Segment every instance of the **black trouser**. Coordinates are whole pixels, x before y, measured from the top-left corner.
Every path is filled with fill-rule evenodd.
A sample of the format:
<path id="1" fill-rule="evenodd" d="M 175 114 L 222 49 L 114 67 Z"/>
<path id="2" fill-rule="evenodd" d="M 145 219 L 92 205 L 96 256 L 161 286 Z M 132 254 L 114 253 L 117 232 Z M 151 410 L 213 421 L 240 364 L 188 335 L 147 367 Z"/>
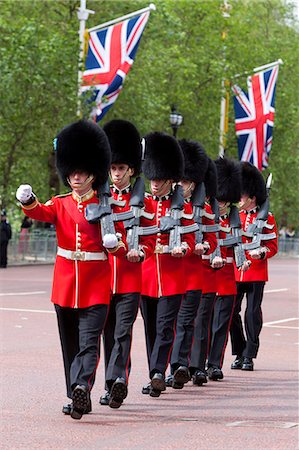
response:
<path id="1" fill-rule="evenodd" d="M 186 292 L 182 300 L 179 312 L 177 317 L 176 332 L 175 338 L 171 355 L 171 374 L 180 366 L 189 366 L 189 359 L 192 345 L 194 330 L 194 324 L 201 297 L 201 290 L 191 290 Z"/>
<path id="2" fill-rule="evenodd" d="M 7 267 L 7 255 L 8 241 L 1 241 L 0 246 L 0 267 L 3 267 L 1 268 Z"/>
<path id="3" fill-rule="evenodd" d="M 209 326 L 214 303 L 216 293 L 204 293 L 201 297 L 194 325 L 194 330 L 193 343 L 191 351 L 190 360 L 190 364 L 189 368 L 191 375 L 197 370 L 204 371 L 208 351 L 209 341 Z"/>
<path id="4" fill-rule="evenodd" d="M 130 355 L 132 339 L 132 329 L 137 315 L 140 297 L 140 293 L 128 293 L 126 294 L 114 294 L 111 301 L 107 320 L 104 331 L 105 368 L 106 390 L 110 390 L 114 382 L 118 377 L 122 377 L 128 383 L 130 367 Z"/>
<path id="5" fill-rule="evenodd" d="M 158 298 L 154 298 L 142 296 L 141 305 L 141 311 L 144 321 L 149 369 L 149 375 L 151 379 L 155 373 L 161 373 L 165 376 L 165 371 L 167 367 L 173 343 L 175 331 L 175 323 L 182 299 L 182 295 L 173 295 L 171 296 L 165 296 Z"/>
<path id="6" fill-rule="evenodd" d="M 63 357 L 67 390 L 67 396 L 72 399 L 72 391 L 76 385 L 83 385 L 91 389 L 94 383 L 96 370 L 99 361 L 100 347 L 100 337 L 106 320 L 108 309 L 108 305 L 95 305 L 88 308 L 83 308 L 77 309 L 62 307 L 55 304 Z"/>
<path id="7" fill-rule="evenodd" d="M 256 282 L 247 282 L 237 283 L 237 297 L 230 331 L 232 347 L 232 354 L 235 355 L 251 358 L 256 358 L 259 347 L 259 336 L 262 329 L 263 322 L 261 305 L 262 303 L 265 281 L 258 281 Z M 240 316 L 242 301 L 245 294 L 247 302 L 244 317 L 245 330 L 246 334 L 246 339 L 245 339 L 242 322 L 241 315 Z"/>
<path id="8" fill-rule="evenodd" d="M 223 364 L 224 355 L 227 343 L 234 307 L 235 299 L 235 295 L 227 295 L 225 296 L 217 296 L 214 302 L 213 315 L 213 319 L 210 326 L 211 341 L 208 358 L 208 367 L 216 367 L 221 369 Z"/>

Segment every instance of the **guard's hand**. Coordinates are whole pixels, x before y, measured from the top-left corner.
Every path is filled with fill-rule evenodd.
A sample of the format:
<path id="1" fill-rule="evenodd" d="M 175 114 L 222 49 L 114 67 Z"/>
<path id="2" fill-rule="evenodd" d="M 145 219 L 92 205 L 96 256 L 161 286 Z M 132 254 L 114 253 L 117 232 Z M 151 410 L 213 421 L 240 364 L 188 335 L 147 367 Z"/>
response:
<path id="1" fill-rule="evenodd" d="M 212 261 L 211 264 L 212 268 L 217 269 L 219 269 L 223 267 L 225 262 L 222 257 L 216 256 L 215 256 Z"/>
<path id="2" fill-rule="evenodd" d="M 133 249 L 132 249 L 127 253 L 126 257 L 128 261 L 133 263 L 135 262 L 139 262 L 143 259 L 142 256 L 144 255 L 143 252 Z"/>
<path id="3" fill-rule="evenodd" d="M 103 238 L 103 246 L 108 249 L 111 249 L 117 247 L 118 243 L 118 239 L 116 235 L 114 234 L 105 234 Z"/>
<path id="4" fill-rule="evenodd" d="M 246 260 L 242 265 L 242 266 L 237 269 L 242 272 L 246 272 L 250 267 L 251 266 L 251 262 L 250 260 Z"/>
<path id="5" fill-rule="evenodd" d="M 171 252 L 171 256 L 178 258 L 180 258 L 184 256 L 186 252 L 182 247 L 174 247 L 172 251 Z"/>
<path id="6" fill-rule="evenodd" d="M 263 259 L 265 257 L 266 251 L 263 247 L 259 247 L 259 248 L 252 250 L 249 253 L 250 257 L 254 259 Z"/>
<path id="7" fill-rule="evenodd" d="M 22 184 L 24 185 L 20 185 L 16 192 L 16 199 L 22 203 L 26 203 L 32 196 L 32 187 L 28 184 Z"/>
<path id="8" fill-rule="evenodd" d="M 195 254 L 199 256 L 203 255 L 208 249 L 209 247 L 210 246 L 204 243 L 198 243 L 195 245 L 194 254 Z"/>

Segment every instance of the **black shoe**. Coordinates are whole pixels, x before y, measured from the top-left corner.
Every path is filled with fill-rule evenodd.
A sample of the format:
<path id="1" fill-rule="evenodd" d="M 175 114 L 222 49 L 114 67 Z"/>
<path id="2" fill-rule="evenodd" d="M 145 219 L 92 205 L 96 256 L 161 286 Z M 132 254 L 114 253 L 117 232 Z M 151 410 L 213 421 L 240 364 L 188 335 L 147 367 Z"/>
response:
<path id="1" fill-rule="evenodd" d="M 223 374 L 220 368 L 213 367 L 209 367 L 207 371 L 209 379 L 215 381 L 223 379 Z"/>
<path id="2" fill-rule="evenodd" d="M 166 389 L 164 377 L 162 374 L 163 373 L 155 373 L 151 380 L 151 386 L 153 390 L 163 391 Z M 150 394 L 151 396 L 151 393 Z"/>
<path id="3" fill-rule="evenodd" d="M 109 405 L 112 408 L 119 408 L 122 404 L 124 399 L 127 397 L 128 391 L 126 383 L 124 379 L 119 377 L 116 380 L 113 384 L 110 392 Z"/>
<path id="4" fill-rule="evenodd" d="M 201 386 L 202 384 L 207 383 L 207 374 L 205 371 L 197 370 L 192 377 L 193 385 L 196 385 Z"/>
<path id="5" fill-rule="evenodd" d="M 173 381 L 173 376 L 174 375 L 170 374 L 165 378 L 165 386 L 168 387 L 172 387 Z"/>
<path id="6" fill-rule="evenodd" d="M 180 366 L 177 370 L 175 370 L 173 378 L 173 382 L 172 387 L 175 389 L 182 389 L 185 383 L 186 384 L 190 379 L 190 375 L 189 370 L 188 368 L 184 366 Z"/>
<path id="7" fill-rule="evenodd" d="M 107 390 L 105 393 L 105 394 L 100 397 L 99 403 L 102 405 L 109 405 L 110 394 Z"/>
<path id="8" fill-rule="evenodd" d="M 66 415 L 70 415 L 72 410 L 73 405 L 72 403 L 68 403 L 68 404 L 63 405 L 62 412 Z M 92 410 L 91 402 L 90 400 L 86 409 L 83 414 L 87 414 L 91 412 Z"/>
<path id="9" fill-rule="evenodd" d="M 147 384 L 142 387 L 142 394 L 149 395 L 150 393 L 151 387 L 151 383 L 149 383 Z"/>
<path id="10" fill-rule="evenodd" d="M 254 365 L 252 359 L 253 358 L 250 358 L 244 357 L 243 362 L 241 369 L 244 370 L 249 371 L 253 371 L 254 369 Z"/>
<path id="11" fill-rule="evenodd" d="M 73 403 L 72 401 L 71 417 L 78 420 L 81 419 L 82 415 L 85 414 L 88 409 L 88 405 L 90 404 L 90 394 L 88 389 L 87 386 L 82 385 L 78 385 L 74 388 L 72 396 Z"/>
<path id="12" fill-rule="evenodd" d="M 241 371 L 242 367 L 244 358 L 241 356 L 236 356 L 236 357 L 235 361 L 231 364 L 231 369 L 240 369 Z"/>
<path id="13" fill-rule="evenodd" d="M 151 387 L 149 393 L 150 396 L 153 397 L 160 397 L 161 393 L 161 391 L 157 389 L 155 389 Z"/>

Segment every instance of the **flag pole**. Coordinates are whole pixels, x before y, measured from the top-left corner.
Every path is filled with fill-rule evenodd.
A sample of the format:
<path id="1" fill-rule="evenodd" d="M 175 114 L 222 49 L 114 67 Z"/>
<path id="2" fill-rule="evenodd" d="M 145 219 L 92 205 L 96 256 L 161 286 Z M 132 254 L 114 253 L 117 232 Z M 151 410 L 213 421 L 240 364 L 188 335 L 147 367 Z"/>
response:
<path id="1" fill-rule="evenodd" d="M 80 105 L 81 88 L 82 74 L 84 54 L 84 40 L 85 28 L 85 24 L 88 18 L 89 14 L 93 14 L 96 13 L 92 10 L 86 9 L 86 0 L 80 0 L 80 8 L 77 9 L 77 15 L 79 22 L 79 33 L 80 51 L 79 55 L 78 74 L 78 95 L 77 112 L 77 116 L 80 117 L 81 115 L 81 103 Z"/>
<path id="2" fill-rule="evenodd" d="M 91 32 L 96 31 L 114 24 L 130 18 L 148 11 L 155 10 L 156 10 L 156 8 L 155 4 L 151 3 L 148 7 L 144 8 L 126 15 L 120 17 L 104 23 L 92 28 L 88 29 L 88 32 Z"/>
<path id="3" fill-rule="evenodd" d="M 278 59 L 278 60 L 268 64 L 254 68 L 254 69 L 251 71 L 255 73 L 263 70 L 268 69 L 277 65 L 282 65 L 283 63 L 282 59 Z M 244 73 L 234 75 L 232 78 L 238 78 L 247 75 L 248 75 L 252 72 L 247 71 L 243 72 Z"/>
<path id="4" fill-rule="evenodd" d="M 229 98 L 227 88 L 227 81 L 223 77 L 221 84 L 221 95 L 220 118 L 220 125 L 219 148 L 219 157 L 223 158 L 225 153 L 226 138 L 228 130 L 228 114 Z M 224 0 L 221 8 L 222 10 L 222 15 L 225 19 L 230 17 L 229 10 L 230 12 L 231 6 L 227 0 Z M 226 51 L 225 40 L 227 36 L 227 32 L 225 28 L 222 34 L 223 43 L 224 63 L 226 67 Z"/>

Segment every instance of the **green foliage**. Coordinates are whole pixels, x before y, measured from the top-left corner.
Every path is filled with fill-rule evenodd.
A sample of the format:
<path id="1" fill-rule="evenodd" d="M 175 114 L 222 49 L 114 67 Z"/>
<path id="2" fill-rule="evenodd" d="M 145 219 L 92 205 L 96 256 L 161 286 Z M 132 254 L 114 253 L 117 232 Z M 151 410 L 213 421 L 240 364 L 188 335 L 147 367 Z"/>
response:
<path id="1" fill-rule="evenodd" d="M 232 79 L 238 73 L 251 72 L 253 68 L 281 58 L 285 63 L 280 68 L 277 87 L 275 128 L 269 169 L 275 176 L 271 195 L 272 209 L 279 222 L 285 221 L 296 226 L 296 206 L 298 171 L 298 55 L 298 24 L 294 19 L 291 6 L 283 0 L 248 1 L 230 0 L 232 7 L 229 18 L 223 18 L 221 11 L 222 0 L 156 0 L 157 10 L 152 13 L 140 43 L 135 61 L 125 81 L 124 87 L 116 103 L 103 120 L 103 124 L 112 118 L 121 117 L 132 120 L 143 134 L 153 130 L 171 132 L 169 121 L 170 106 L 175 103 L 185 119 L 178 132 L 179 136 L 199 140 L 213 159 L 218 155 L 221 86 L 222 78 Z M 15 199 L 15 191 L 20 183 L 30 183 L 41 200 L 45 201 L 54 193 L 53 172 L 50 167 L 53 139 L 60 128 L 76 119 L 78 58 L 79 53 L 77 8 L 80 0 L 0 0 L 0 100 L 0 193 L 3 203 L 13 216 L 18 214 Z M 91 27 L 147 6 L 146 2 L 129 0 L 87 0 L 87 7 L 95 11 L 86 24 Z M 231 106 L 227 155 L 237 157 L 233 110 Z M 246 88 L 246 75 L 236 79 L 242 88 Z M 226 30 L 226 39 L 221 37 Z"/>

